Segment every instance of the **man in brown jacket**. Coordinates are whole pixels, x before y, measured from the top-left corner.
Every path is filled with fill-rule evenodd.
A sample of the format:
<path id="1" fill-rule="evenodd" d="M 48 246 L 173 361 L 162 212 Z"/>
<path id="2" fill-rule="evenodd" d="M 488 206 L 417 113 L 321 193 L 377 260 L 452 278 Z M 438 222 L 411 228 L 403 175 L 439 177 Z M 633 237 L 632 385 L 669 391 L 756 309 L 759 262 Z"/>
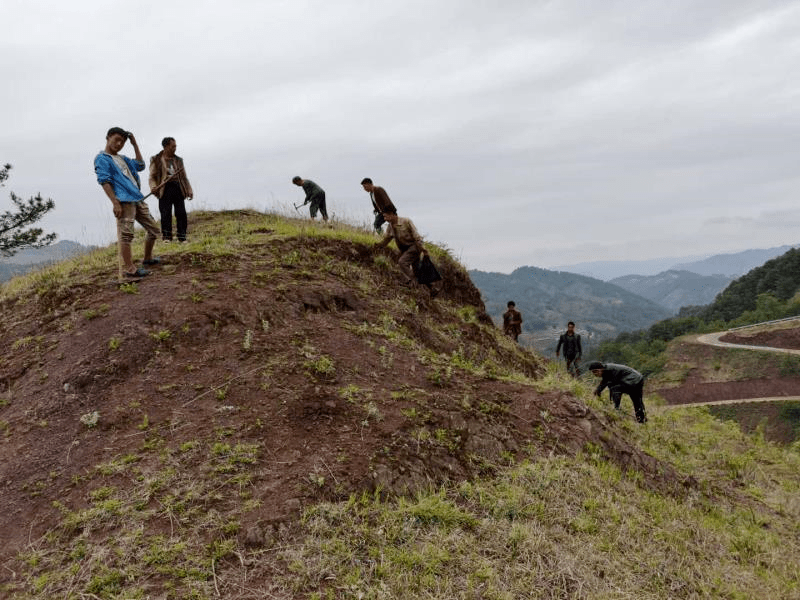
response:
<path id="1" fill-rule="evenodd" d="M 507 304 L 507 311 L 503 314 L 504 326 L 504 334 L 516 341 L 521 333 L 521 327 L 522 319 L 521 314 L 515 307 L 515 302 L 510 300 Z"/>
<path id="2" fill-rule="evenodd" d="M 381 214 L 389 225 L 381 241 L 376 244 L 376 248 L 386 247 L 393 238 L 400 252 L 398 263 L 404 277 L 406 286 L 413 286 L 414 276 L 413 266 L 421 257 L 425 256 L 426 252 L 423 242 L 411 219 L 399 217 L 396 213 L 387 211 Z"/>
<path id="3" fill-rule="evenodd" d="M 379 186 L 375 186 L 370 178 L 364 178 L 361 183 L 363 189 L 369 193 L 372 203 L 375 216 L 374 227 L 377 233 L 382 233 L 381 227 L 386 221 L 383 214 L 387 212 L 397 216 L 397 210 L 385 190 L 385 189 Z"/>
<path id="4" fill-rule="evenodd" d="M 175 154 L 177 146 L 175 139 L 171 137 L 165 137 L 162 141 L 163 150 L 151 158 L 149 183 L 151 191 L 159 200 L 159 208 L 161 216 L 161 229 L 163 241 L 168 242 L 172 240 L 172 214 L 174 206 L 178 242 L 186 242 L 186 238 L 188 222 L 184 200 L 191 200 L 194 194 L 186 173 L 183 159 Z"/>

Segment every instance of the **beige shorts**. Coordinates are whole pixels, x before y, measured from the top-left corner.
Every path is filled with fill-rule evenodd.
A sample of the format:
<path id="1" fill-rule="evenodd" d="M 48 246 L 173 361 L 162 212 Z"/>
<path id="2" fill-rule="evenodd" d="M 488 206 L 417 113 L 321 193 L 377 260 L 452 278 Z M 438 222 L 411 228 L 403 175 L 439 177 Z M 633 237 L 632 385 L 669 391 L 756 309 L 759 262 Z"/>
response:
<path id="1" fill-rule="evenodd" d="M 161 232 L 158 224 L 150 214 L 147 204 L 143 201 L 137 202 L 121 202 L 122 214 L 117 220 L 118 243 L 130 245 L 133 240 L 134 234 L 134 222 L 138 222 L 146 230 L 148 239 L 157 239 Z"/>
<path id="2" fill-rule="evenodd" d="M 143 201 L 137 202 L 121 202 L 122 214 L 117 220 L 118 247 L 119 261 L 119 277 L 121 281 L 124 277 L 124 272 L 125 268 L 122 256 L 122 251 L 124 246 L 130 247 L 134 237 L 134 223 L 139 222 L 146 232 L 146 238 L 149 240 L 156 240 L 161 233 L 159 225 L 150 214 L 147 204 Z"/>

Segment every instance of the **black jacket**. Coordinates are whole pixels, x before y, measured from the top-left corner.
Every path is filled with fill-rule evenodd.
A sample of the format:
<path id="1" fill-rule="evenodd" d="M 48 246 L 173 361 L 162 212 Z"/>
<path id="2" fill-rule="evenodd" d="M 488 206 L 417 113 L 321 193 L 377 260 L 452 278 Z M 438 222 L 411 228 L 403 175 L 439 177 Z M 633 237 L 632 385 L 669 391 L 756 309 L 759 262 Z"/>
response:
<path id="1" fill-rule="evenodd" d="M 563 345 L 564 351 L 564 356 L 582 356 L 581 338 L 579 334 L 569 335 L 566 333 L 560 335 L 556 351 L 558 354 Z"/>
<path id="2" fill-rule="evenodd" d="M 644 381 L 643 375 L 634 369 L 626 365 L 622 365 L 611 363 L 604 363 L 602 379 L 600 383 L 596 389 L 596 393 L 601 393 L 606 387 L 613 388 L 623 386 L 633 388 L 643 385 Z"/>

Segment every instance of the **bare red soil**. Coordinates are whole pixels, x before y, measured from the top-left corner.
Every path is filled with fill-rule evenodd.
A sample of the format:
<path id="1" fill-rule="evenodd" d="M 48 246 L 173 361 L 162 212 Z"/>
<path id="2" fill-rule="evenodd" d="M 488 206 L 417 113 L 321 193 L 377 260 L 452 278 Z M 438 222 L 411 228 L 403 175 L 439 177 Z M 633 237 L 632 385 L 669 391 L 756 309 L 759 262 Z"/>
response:
<path id="1" fill-rule="evenodd" d="M 733 371 L 732 380 L 722 381 L 711 381 L 707 379 L 710 365 L 724 363 L 731 351 L 724 348 L 691 344 L 676 346 L 674 360 L 695 365 L 680 386 L 655 390 L 671 405 L 697 404 L 727 400 L 745 400 L 753 398 L 775 398 L 800 396 L 800 370 L 795 365 L 799 362 L 791 355 L 770 354 L 770 360 L 759 362 L 757 368 L 741 368 Z M 791 419 L 787 421 L 780 403 L 744 403 L 729 407 L 713 407 L 711 411 L 726 418 L 733 418 L 747 431 L 753 431 L 761 422 L 766 422 L 766 434 L 769 439 L 782 443 L 792 443 L 796 438 L 795 425 Z M 796 348 L 800 337 L 800 329 L 786 329 L 747 336 L 736 334 L 728 334 L 720 338 L 724 342 L 780 348 Z M 741 355 L 749 350 L 737 350 Z M 753 360 L 757 360 L 757 354 L 753 352 Z"/>
<path id="2" fill-rule="evenodd" d="M 754 334 L 738 333 L 729 333 L 721 337 L 720 341 L 731 343 L 789 349 L 800 349 L 800 328 L 794 329 L 785 329 L 759 332 Z"/>
<path id="3" fill-rule="evenodd" d="M 624 468 L 642 472 L 645 485 L 674 491 L 682 489 L 682 478 L 671 468 L 628 444 L 611 423 L 568 394 L 536 391 L 528 385 L 500 381 L 490 371 L 515 372 L 536 378 L 542 369 L 542 359 L 498 337 L 475 288 L 459 264 L 440 264 L 447 286 L 435 301 L 422 289 L 402 289 L 396 269 L 377 269 L 368 245 L 318 238 L 284 239 L 265 227 L 254 228 L 232 256 L 222 257 L 193 250 L 172 250 L 155 274 L 138 284 L 138 293 L 125 293 L 112 281 L 116 266 L 22 296 L 3 299 L 0 343 L 9 350 L 0 360 L 0 415 L 5 431 L 0 444 L 0 559 L 13 562 L 14 555 L 59 522 L 54 500 L 74 511 L 89 505 L 85 480 L 100 466 L 143 454 L 149 446 L 168 453 L 198 442 L 205 447 L 217 441 L 258 446 L 256 474 L 248 484 L 260 505 L 247 514 L 240 533 L 267 530 L 297 515 L 305 505 L 362 490 L 402 493 L 440 482 L 489 474 L 502 459 L 536 447 L 542 452 L 574 453 L 591 442 Z M 108 474 L 103 481 L 121 488 L 135 484 L 125 475 Z M 192 227 L 220 228 L 219 217 L 199 217 Z M 222 496 L 208 509 L 223 512 L 237 499 Z M 244 228 L 262 216 L 233 212 Z M 96 427 L 88 427 L 80 418 L 96 410 L 100 415 Z M 458 307 L 471 307 L 477 320 L 458 318 Z M 149 524 L 155 530 L 172 526 L 167 515 Z M 458 366 L 459 362 L 483 367 L 470 370 Z M 0 571 L 0 582 L 9 576 L 10 568 Z"/>
<path id="4" fill-rule="evenodd" d="M 709 402 L 713 401 L 771 397 L 792 396 L 800 396 L 800 376 L 778 378 L 762 378 L 736 381 L 710 382 L 703 381 L 700 375 L 696 372 L 690 374 L 688 378 L 680 387 L 658 390 L 659 394 L 670 404 L 688 404 Z"/>

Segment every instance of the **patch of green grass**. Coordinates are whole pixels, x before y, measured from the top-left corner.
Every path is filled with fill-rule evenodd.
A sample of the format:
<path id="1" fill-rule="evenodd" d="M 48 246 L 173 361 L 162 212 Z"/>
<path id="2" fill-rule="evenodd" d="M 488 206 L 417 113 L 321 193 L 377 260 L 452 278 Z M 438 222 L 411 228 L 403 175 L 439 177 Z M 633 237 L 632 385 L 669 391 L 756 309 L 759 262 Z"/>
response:
<path id="1" fill-rule="evenodd" d="M 106 304 L 103 304 L 96 308 L 87 309 L 83 314 L 87 320 L 91 320 L 100 317 L 106 316 L 110 309 L 110 305 Z"/>
<path id="2" fill-rule="evenodd" d="M 100 483 L 88 493 L 89 507 L 76 509 L 59 502 L 54 505 L 61 514 L 60 524 L 29 546 L 20 557 L 28 571 L 12 586 L 18 593 L 23 590 L 32 598 L 70 597 L 76 593 L 87 597 L 118 598 L 148 598 L 157 590 L 167 598 L 215 598 L 215 576 L 221 586 L 229 565 L 238 565 L 238 559 L 246 550 L 237 542 L 245 514 L 259 507 L 260 502 L 248 497 L 258 459 L 258 445 L 242 441 L 213 443 L 204 453 L 200 441 L 190 440 L 180 446 L 180 452 L 163 452 L 159 455 L 131 455 L 100 466 L 85 477 L 90 481 L 98 478 Z M 121 469 L 130 470 L 131 477 L 123 477 L 119 486 L 105 482 L 109 475 L 120 473 Z M 155 588 L 141 582 L 159 581 Z M 163 529 L 166 523 L 167 534 L 151 532 Z M 61 552 L 42 551 L 58 546 Z M 232 557 L 235 563 L 224 563 Z"/>
<path id="3" fill-rule="evenodd" d="M 126 283 L 121 283 L 119 286 L 120 291 L 129 294 L 139 294 L 139 288 L 136 282 L 128 282 Z"/>
<path id="4" fill-rule="evenodd" d="M 452 367 L 448 365 L 443 368 L 437 366 L 433 366 L 426 375 L 427 380 L 436 386 L 443 387 L 449 385 L 452 375 Z"/>
<path id="5" fill-rule="evenodd" d="M 18 339 L 12 344 L 11 349 L 15 351 L 23 350 L 35 345 L 38 349 L 43 339 L 43 336 L 28 336 Z"/>
<path id="6" fill-rule="evenodd" d="M 393 263 L 390 258 L 382 254 L 378 254 L 373 257 L 373 263 L 379 270 L 384 271 L 389 271 L 393 269 Z"/>
<path id="7" fill-rule="evenodd" d="M 249 351 L 252 349 L 253 335 L 253 331 L 247 328 L 242 344 L 242 346 L 245 351 Z"/>
<path id="8" fill-rule="evenodd" d="M 466 305 L 458 309 L 458 314 L 462 321 L 466 323 L 477 323 L 477 311 L 475 307 L 470 305 Z"/>
<path id="9" fill-rule="evenodd" d="M 329 377 L 333 376 L 336 371 L 335 364 L 332 358 L 326 355 L 323 355 L 311 360 L 304 362 L 304 367 L 310 372 L 314 374 Z"/>
<path id="10" fill-rule="evenodd" d="M 169 340 L 172 335 L 171 331 L 167 329 L 163 330 L 160 330 L 156 332 L 153 332 L 149 335 L 158 342 L 163 342 Z"/>
<path id="11" fill-rule="evenodd" d="M 340 396 L 347 401 L 351 403 L 356 403 L 359 396 L 362 392 L 361 388 L 359 386 L 352 384 L 348 384 L 348 386 L 339 388 L 338 392 Z"/>
<path id="12" fill-rule="evenodd" d="M 340 582 L 351 582 L 353 595 L 368 594 L 380 588 L 390 597 L 460 598 L 480 590 L 481 597 L 575 597 L 579 588 L 586 597 L 791 597 L 798 584 L 796 541 L 778 522 L 787 524 L 800 513 L 797 502 L 789 515 L 776 516 L 769 507 L 742 509 L 693 494 L 678 497 L 651 492 L 604 459 L 542 457 L 509 469 L 493 480 L 468 482 L 419 495 L 414 501 L 402 498 L 388 501 L 364 494 L 338 504 L 322 504 L 308 509 L 303 520 L 304 543 L 280 553 L 292 566 L 292 581 L 308 594 L 325 593 L 317 573 L 327 573 Z M 372 557 L 382 557 L 374 568 L 364 569 Z"/>

